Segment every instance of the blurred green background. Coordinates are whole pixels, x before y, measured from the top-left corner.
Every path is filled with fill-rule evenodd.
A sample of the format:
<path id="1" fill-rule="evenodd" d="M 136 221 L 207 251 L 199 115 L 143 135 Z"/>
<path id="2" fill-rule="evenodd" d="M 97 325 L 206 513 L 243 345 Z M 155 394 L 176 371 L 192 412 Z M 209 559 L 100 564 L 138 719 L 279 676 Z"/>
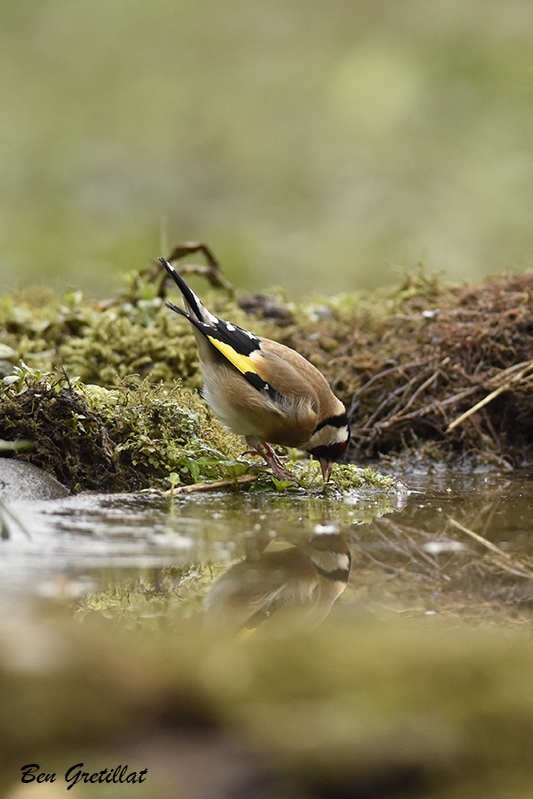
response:
<path id="1" fill-rule="evenodd" d="M 330 292 L 371 287 L 394 280 L 393 268 L 425 260 L 430 271 L 443 270 L 450 281 L 531 267 L 533 240 L 533 2 L 525 0 L 244 0 L 4 0 L 0 5 L 0 290 L 29 282 L 86 288 L 101 297 L 114 290 L 119 272 L 139 268 L 184 240 L 206 241 L 222 261 L 228 278 L 244 290 L 283 284 L 297 297 L 311 290 Z"/>

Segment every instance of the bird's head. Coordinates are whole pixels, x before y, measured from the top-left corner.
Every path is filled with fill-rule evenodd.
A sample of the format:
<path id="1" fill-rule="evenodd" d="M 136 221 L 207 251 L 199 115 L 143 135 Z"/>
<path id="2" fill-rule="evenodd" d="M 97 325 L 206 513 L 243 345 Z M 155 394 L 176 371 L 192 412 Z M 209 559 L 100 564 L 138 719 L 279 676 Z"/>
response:
<path id="1" fill-rule="evenodd" d="M 317 427 L 305 450 L 320 462 L 323 477 L 325 482 L 329 480 L 334 463 L 342 458 L 346 451 L 350 440 L 350 429 L 346 413 L 326 419 Z"/>

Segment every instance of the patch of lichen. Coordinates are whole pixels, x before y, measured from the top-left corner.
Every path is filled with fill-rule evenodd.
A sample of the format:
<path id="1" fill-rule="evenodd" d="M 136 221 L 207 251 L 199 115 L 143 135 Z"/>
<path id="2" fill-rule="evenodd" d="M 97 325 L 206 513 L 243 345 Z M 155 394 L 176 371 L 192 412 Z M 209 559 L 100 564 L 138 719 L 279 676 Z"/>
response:
<path id="1" fill-rule="evenodd" d="M 4 388 L 0 395 L 0 437 L 8 441 L 24 439 L 32 442 L 33 448 L 18 455 L 51 472 L 71 490 L 128 491 L 151 487 L 169 488 L 170 482 L 188 484 L 198 481 L 228 476 L 227 464 L 231 464 L 240 452 L 238 439 L 225 432 L 209 412 L 192 394 L 183 392 L 179 386 L 169 389 L 137 379 L 127 381 L 112 389 L 69 381 L 66 377 L 36 376 L 19 368 L 19 379 Z"/>

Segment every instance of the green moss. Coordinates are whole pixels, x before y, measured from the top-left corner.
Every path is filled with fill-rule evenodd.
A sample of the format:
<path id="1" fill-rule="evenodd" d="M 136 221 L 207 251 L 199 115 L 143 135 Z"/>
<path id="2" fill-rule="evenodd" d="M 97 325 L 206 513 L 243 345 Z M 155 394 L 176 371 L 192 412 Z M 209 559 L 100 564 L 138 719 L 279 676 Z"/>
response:
<path id="1" fill-rule="evenodd" d="M 197 396 L 176 385 L 170 388 L 131 376 L 114 388 L 107 388 L 32 370 L 24 364 L 4 379 L 4 387 L 0 394 L 0 436 L 8 442 L 24 440 L 32 445 L 18 456 L 54 473 L 57 478 L 72 490 L 136 490 L 155 487 L 165 489 L 174 486 L 237 476 L 255 465 L 239 459 L 243 446 L 242 440 L 224 429 Z M 362 489 L 377 489 L 385 492 L 394 489 L 394 481 L 371 470 L 348 465 L 334 467 L 330 483 L 324 486 L 318 462 L 299 458 L 288 463 L 296 482 L 278 480 L 269 470 L 259 470 L 257 483 L 250 489 L 257 491 L 285 491 L 336 492 L 341 495 Z"/>
<path id="2" fill-rule="evenodd" d="M 101 590 L 86 595 L 77 603 L 76 612 L 80 619 L 93 612 L 112 620 L 123 628 L 148 630 L 167 629 L 181 624 L 187 619 L 201 612 L 202 600 L 212 583 L 214 576 L 225 570 L 225 564 L 208 565 L 197 563 L 190 563 L 183 567 L 169 567 L 159 570 L 152 570 L 132 581 L 120 583 L 112 582 Z"/>
<path id="3" fill-rule="evenodd" d="M 19 455 L 52 472 L 72 490 L 135 490 L 151 487 L 169 488 L 169 473 L 177 474 L 181 483 L 190 483 L 229 475 L 224 462 L 231 462 L 239 453 L 239 439 L 226 433 L 208 411 L 192 394 L 184 392 L 179 386 L 169 389 L 134 378 L 122 382 L 117 388 L 109 389 L 39 374 L 19 368 L 18 381 L 8 380 L 0 396 L 0 436 L 7 440 L 26 439 L 33 443 L 32 450 Z"/>
<path id="4" fill-rule="evenodd" d="M 169 385 L 179 379 L 186 388 L 197 389 L 201 386 L 201 376 L 195 340 L 187 321 L 170 312 L 158 292 L 159 276 L 152 283 L 135 271 L 124 277 L 125 288 L 118 297 L 105 303 L 95 303 L 78 292 L 67 292 L 62 298 L 47 289 L 18 291 L 3 297 L 0 303 L 0 374 L 8 375 L 21 359 L 31 367 L 45 372 L 58 368 L 64 369 L 71 378 L 78 377 L 84 382 L 109 387 L 118 386 L 124 377 L 132 375 L 149 378 L 151 382 L 163 381 Z M 215 312 L 229 317 L 239 324 L 247 326 L 246 315 L 233 300 L 208 292 L 205 300 Z M 254 328 L 263 335 L 267 326 L 258 321 Z"/>
<path id="5" fill-rule="evenodd" d="M 334 464 L 329 482 L 325 485 L 323 479 L 319 462 L 313 459 L 299 456 L 297 451 L 290 450 L 292 458 L 287 462 L 286 469 L 295 476 L 296 483 L 281 481 L 272 476 L 270 478 L 278 490 L 294 491 L 303 488 L 308 491 L 344 495 L 348 495 L 359 490 L 369 491 L 373 489 L 384 492 L 395 490 L 396 484 L 393 478 L 380 474 L 369 467 L 365 468 L 360 468 L 352 464 Z"/>
<path id="6" fill-rule="evenodd" d="M 167 382 L 180 378 L 193 389 L 201 385 L 195 341 L 185 323 L 174 322 L 158 296 L 150 300 L 139 299 L 134 305 L 123 297 L 111 303 L 99 305 L 87 301 L 78 293 L 69 293 L 62 300 L 52 295 L 45 307 L 36 308 L 31 294 L 23 293 L 19 296 L 4 298 L 0 311 L 0 344 L 9 347 L 11 352 L 4 364 L 4 373 L 22 358 L 29 366 L 45 371 L 63 367 L 71 377 L 79 377 L 84 383 L 93 383 L 109 387 L 118 385 L 123 377 L 134 374 L 150 377 L 153 382 L 163 380 Z"/>

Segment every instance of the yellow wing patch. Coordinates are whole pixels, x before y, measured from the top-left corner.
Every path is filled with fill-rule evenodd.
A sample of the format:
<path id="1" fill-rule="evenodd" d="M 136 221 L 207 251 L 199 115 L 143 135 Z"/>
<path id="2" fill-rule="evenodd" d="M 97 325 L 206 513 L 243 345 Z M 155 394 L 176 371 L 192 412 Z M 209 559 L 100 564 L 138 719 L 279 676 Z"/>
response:
<path id="1" fill-rule="evenodd" d="M 234 348 L 216 338 L 207 335 L 208 340 L 231 362 L 243 375 L 248 372 L 259 374 L 250 357 L 237 352 Z"/>

